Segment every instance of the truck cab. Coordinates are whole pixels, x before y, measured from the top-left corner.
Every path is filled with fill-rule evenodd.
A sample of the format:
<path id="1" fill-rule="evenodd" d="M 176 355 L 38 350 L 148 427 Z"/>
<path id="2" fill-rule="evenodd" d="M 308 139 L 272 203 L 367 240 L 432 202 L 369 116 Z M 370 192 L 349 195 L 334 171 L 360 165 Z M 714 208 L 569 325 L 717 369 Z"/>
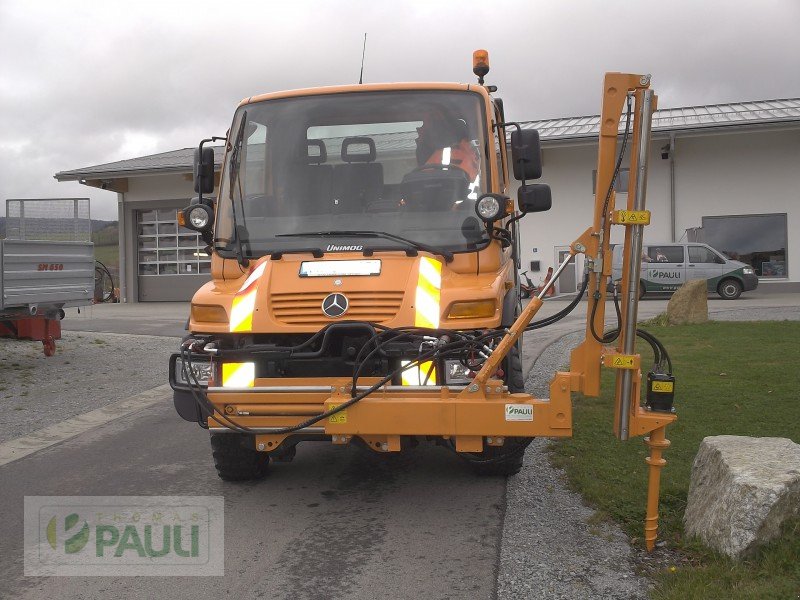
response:
<path id="1" fill-rule="evenodd" d="M 275 93 L 244 99 L 236 111 L 226 140 L 225 155 L 217 198 L 202 197 L 214 188 L 212 148 L 200 146 L 196 155 L 196 189 L 201 195 L 178 217 L 203 234 L 210 247 L 212 279 L 193 296 L 189 323 L 191 351 L 173 354 L 169 370 L 178 415 L 211 429 L 216 464 L 222 478 L 236 479 L 255 448 L 257 434 L 276 433 L 265 448 L 274 458 L 292 456 L 297 441 L 332 438 L 321 429 L 304 427 L 284 436 L 285 429 L 323 412 L 323 398 L 302 397 L 303 390 L 328 394 L 343 380 L 352 381 L 351 390 L 383 380 L 390 386 L 463 388 L 469 384 L 493 347 L 497 338 L 433 360 L 421 360 L 431 345 L 455 338 L 446 332 L 489 332 L 511 325 L 520 312 L 516 222 L 524 213 L 549 209 L 551 196 L 546 185 L 522 185 L 519 208 L 506 194 L 509 183 L 502 105 L 485 85 L 420 83 L 346 86 Z M 538 133 L 517 128 L 512 134 L 514 176 L 523 181 L 542 175 Z M 512 393 L 524 391 L 518 344 L 495 374 Z M 518 470 L 522 453 L 517 452 L 512 466 L 499 461 L 487 470 Z M 267 404 L 247 394 L 254 389 L 271 391 Z M 388 443 L 360 436 L 370 449 L 389 448 Z M 225 352 L 226 360 L 215 360 L 215 353 Z"/>

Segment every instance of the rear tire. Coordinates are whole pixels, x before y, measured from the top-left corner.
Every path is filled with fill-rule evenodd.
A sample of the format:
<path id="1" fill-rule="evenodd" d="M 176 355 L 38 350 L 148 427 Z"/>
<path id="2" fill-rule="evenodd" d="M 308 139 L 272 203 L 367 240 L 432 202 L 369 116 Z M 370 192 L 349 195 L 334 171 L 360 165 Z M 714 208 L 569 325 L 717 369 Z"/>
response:
<path id="1" fill-rule="evenodd" d="M 245 434 L 235 433 L 211 433 L 211 439 L 212 453 L 216 470 L 220 478 L 226 481 L 243 481 L 263 478 L 267 473 L 269 462 L 269 457 L 267 453 L 256 451 L 253 447 L 253 437 Z"/>
<path id="2" fill-rule="evenodd" d="M 488 446 L 481 452 L 470 455 L 473 459 L 471 465 L 475 473 L 481 476 L 508 476 L 517 474 L 522 469 L 525 449 L 531 442 L 533 438 L 507 438 L 503 446 Z M 505 383 L 511 393 L 524 392 L 524 380 L 520 352 L 520 344 L 515 344 L 508 353 L 506 360 L 506 370 Z"/>
<path id="3" fill-rule="evenodd" d="M 739 298 L 743 290 L 742 284 L 737 279 L 726 279 L 720 283 L 717 289 L 718 294 L 724 299 L 729 300 L 734 300 Z"/>

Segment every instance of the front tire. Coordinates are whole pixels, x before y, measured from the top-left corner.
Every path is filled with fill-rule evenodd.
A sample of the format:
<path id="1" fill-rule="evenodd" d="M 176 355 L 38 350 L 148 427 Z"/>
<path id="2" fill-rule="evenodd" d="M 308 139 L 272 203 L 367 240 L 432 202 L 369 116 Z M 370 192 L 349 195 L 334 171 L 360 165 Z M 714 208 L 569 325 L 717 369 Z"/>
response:
<path id="1" fill-rule="evenodd" d="M 476 475 L 495 477 L 516 475 L 522 469 L 525 450 L 533 438 L 507 438 L 503 446 L 488 446 L 482 452 L 472 455 L 471 465 Z"/>
<path id="2" fill-rule="evenodd" d="M 471 455 L 471 465 L 475 473 L 482 476 L 508 476 L 517 474 L 522 468 L 525 450 L 533 438 L 507 438 L 503 446 L 487 446 L 482 452 Z M 510 393 L 524 392 L 524 377 L 521 360 L 521 343 L 513 346 L 507 356 L 505 364 L 506 369 L 505 382 Z"/>
<path id="3" fill-rule="evenodd" d="M 726 279 L 720 283 L 717 289 L 718 294 L 724 299 L 729 300 L 734 300 L 739 298 L 743 290 L 742 284 L 737 279 Z"/>
<path id="4" fill-rule="evenodd" d="M 212 453 L 216 470 L 220 478 L 226 481 L 243 481 L 261 479 L 266 475 L 269 463 L 269 457 L 267 453 L 256 451 L 253 447 L 254 441 L 251 435 L 237 433 L 211 433 L 211 439 Z"/>
<path id="5" fill-rule="evenodd" d="M 521 339 L 510 350 L 505 361 L 505 383 L 511 393 L 524 392 L 524 377 L 521 360 Z"/>

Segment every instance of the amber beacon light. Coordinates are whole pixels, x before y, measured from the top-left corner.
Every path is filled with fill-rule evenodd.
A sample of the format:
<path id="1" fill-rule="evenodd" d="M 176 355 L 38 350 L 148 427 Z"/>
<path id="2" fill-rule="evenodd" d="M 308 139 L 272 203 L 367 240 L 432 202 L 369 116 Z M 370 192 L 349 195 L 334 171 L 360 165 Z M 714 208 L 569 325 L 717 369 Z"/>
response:
<path id="1" fill-rule="evenodd" d="M 480 49 L 473 52 L 473 72 L 479 79 L 478 84 L 483 85 L 484 83 L 484 78 L 488 73 L 490 69 L 488 51 Z"/>

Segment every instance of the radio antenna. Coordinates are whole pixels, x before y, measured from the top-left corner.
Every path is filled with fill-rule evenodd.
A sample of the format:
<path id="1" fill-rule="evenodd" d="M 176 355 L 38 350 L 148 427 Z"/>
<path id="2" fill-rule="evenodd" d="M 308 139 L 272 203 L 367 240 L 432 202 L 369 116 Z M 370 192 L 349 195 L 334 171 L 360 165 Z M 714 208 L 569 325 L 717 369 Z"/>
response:
<path id="1" fill-rule="evenodd" d="M 361 72 L 360 70 L 359 84 L 363 84 L 363 77 L 364 63 L 366 44 L 367 34 L 365 31 L 362 51 Z"/>

